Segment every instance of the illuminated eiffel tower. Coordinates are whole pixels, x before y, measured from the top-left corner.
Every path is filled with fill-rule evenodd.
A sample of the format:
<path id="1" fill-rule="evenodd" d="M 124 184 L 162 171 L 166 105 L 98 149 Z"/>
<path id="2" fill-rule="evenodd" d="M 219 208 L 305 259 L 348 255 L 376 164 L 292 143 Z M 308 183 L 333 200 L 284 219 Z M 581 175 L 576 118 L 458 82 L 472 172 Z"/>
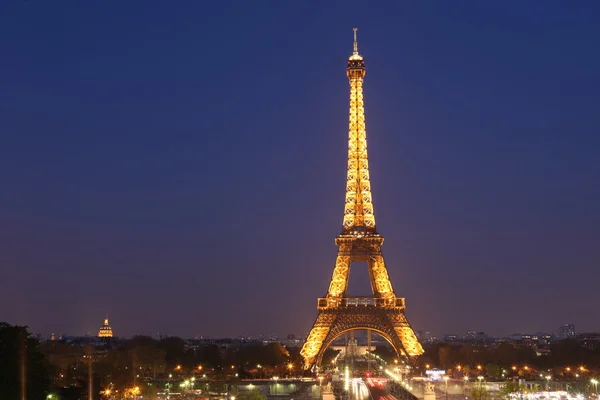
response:
<path id="1" fill-rule="evenodd" d="M 414 356 L 422 354 L 423 350 L 405 315 L 405 298 L 397 298 L 390 282 L 381 249 L 384 239 L 376 230 L 369 175 L 363 96 L 363 81 L 366 71 L 363 57 L 359 55 L 355 27 L 353 53 L 349 58 L 346 70 L 350 85 L 350 96 L 348 162 L 345 202 L 342 232 L 335 239 L 338 250 L 335 266 L 328 292 L 325 297 L 318 299 L 318 316 L 302 348 L 301 352 L 306 370 L 318 367 L 324 352 L 331 342 L 346 332 L 357 330 L 374 331 L 387 340 L 393 347 L 399 356 Z M 351 263 L 356 261 L 367 262 L 373 298 L 346 297 Z"/>

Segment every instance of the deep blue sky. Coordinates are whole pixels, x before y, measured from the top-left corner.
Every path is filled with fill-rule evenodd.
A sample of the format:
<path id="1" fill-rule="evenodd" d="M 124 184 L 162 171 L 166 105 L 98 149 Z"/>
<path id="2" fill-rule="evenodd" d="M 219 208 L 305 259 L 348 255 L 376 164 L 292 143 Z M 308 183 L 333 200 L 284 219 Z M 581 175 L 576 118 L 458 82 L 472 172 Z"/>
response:
<path id="1" fill-rule="evenodd" d="M 316 298 L 326 293 L 335 258 L 334 236 L 340 232 L 345 179 L 348 91 L 345 64 L 351 52 L 352 27 L 359 27 L 359 47 L 367 63 L 365 93 L 371 176 L 378 230 L 386 237 L 384 252 L 396 293 L 407 298 L 407 315 L 415 328 L 442 333 L 482 330 L 498 335 L 519 331 L 554 331 L 559 324 L 575 323 L 578 331 L 599 330 L 600 240 L 600 2 L 388 2 L 370 6 L 363 1 L 293 2 L 61 2 L 20 1 L 0 6 L 0 320 L 30 325 L 35 332 L 94 333 L 107 312 L 117 334 L 238 335 L 306 333 L 316 317 Z M 367 273 L 358 265 L 350 285 L 357 295 L 368 293 Z"/>

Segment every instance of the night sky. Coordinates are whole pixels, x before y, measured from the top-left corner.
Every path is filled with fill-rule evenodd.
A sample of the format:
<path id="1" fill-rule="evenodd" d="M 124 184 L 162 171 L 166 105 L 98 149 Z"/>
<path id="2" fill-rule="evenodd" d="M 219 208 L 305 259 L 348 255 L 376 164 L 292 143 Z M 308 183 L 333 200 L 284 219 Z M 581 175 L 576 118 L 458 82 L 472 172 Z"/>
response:
<path id="1" fill-rule="evenodd" d="M 414 328 L 440 334 L 482 330 L 494 335 L 555 330 L 560 324 L 574 323 L 578 332 L 598 330 L 600 267 L 600 2 L 533 2 L 354 2 L 222 1 L 56 2 L 16 1 L 0 5 L 0 321 L 23 324 L 40 333 L 95 334 L 106 313 L 117 335 L 152 334 L 223 336 L 306 333 L 316 317 L 316 299 L 326 293 L 337 249 L 332 240 L 341 230 L 345 181 L 349 89 L 344 67 L 352 49 L 352 27 L 358 27 L 359 49 L 366 61 L 365 100 L 373 194 L 378 230 L 386 239 L 383 249 L 396 295 L 407 298 L 407 315 Z M 366 295 L 370 291 L 365 266 L 357 264 L 351 276 L 351 294 Z"/>

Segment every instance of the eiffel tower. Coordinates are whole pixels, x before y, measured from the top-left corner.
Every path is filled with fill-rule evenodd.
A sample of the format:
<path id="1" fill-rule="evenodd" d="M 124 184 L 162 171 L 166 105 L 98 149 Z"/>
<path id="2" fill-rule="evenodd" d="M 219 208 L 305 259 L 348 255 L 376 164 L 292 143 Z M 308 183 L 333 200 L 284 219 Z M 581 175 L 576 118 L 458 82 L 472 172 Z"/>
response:
<path id="1" fill-rule="evenodd" d="M 349 136 L 348 145 L 348 166 L 342 232 L 335 239 L 338 251 L 332 278 L 326 296 L 317 300 L 318 316 L 301 350 L 305 370 L 318 368 L 325 350 L 337 338 L 348 331 L 361 330 L 374 331 L 384 338 L 392 345 L 399 357 L 415 356 L 423 353 L 423 349 L 405 315 L 405 299 L 396 297 L 389 279 L 381 249 L 384 239 L 376 230 L 369 176 L 362 82 L 366 73 L 364 58 L 359 54 L 356 33 L 357 29 L 354 27 L 354 44 L 353 53 L 349 58 L 346 70 L 350 85 Z M 355 297 L 347 297 L 347 293 L 351 262 L 367 262 L 373 298 Z"/>

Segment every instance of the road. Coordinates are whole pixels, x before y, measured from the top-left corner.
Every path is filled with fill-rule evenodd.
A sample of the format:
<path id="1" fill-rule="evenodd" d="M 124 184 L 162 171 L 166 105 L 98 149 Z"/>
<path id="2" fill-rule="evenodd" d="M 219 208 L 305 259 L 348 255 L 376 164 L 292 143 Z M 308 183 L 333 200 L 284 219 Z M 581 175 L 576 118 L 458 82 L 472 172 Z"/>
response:
<path id="1" fill-rule="evenodd" d="M 371 395 L 372 400 L 398 400 L 396 397 L 389 393 L 385 389 L 385 384 L 386 380 L 378 378 L 366 378 L 365 382 L 369 391 Z"/>

